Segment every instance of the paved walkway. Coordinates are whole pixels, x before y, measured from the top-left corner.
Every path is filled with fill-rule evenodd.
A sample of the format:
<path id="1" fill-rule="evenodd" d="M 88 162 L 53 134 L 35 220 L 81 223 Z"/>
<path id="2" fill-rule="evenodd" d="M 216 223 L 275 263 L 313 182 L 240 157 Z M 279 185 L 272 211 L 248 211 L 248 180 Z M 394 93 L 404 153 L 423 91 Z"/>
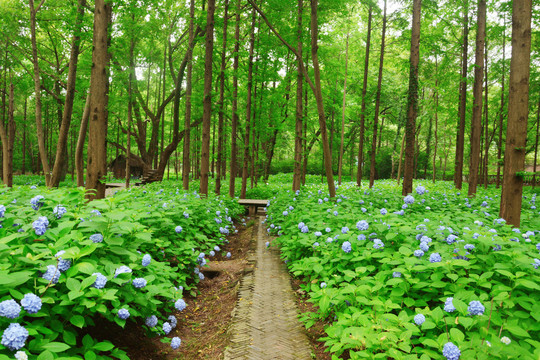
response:
<path id="1" fill-rule="evenodd" d="M 280 259 L 277 250 L 270 248 L 266 249 L 265 243 L 271 240 L 262 223 L 263 217 L 259 217 L 256 230 L 254 234 L 257 244 L 254 259 L 257 263 L 253 273 L 245 275 L 239 290 L 239 299 L 233 315 L 233 322 L 229 330 L 232 334 L 231 343 L 225 351 L 225 360 L 254 359 L 307 360 L 312 359 L 310 346 L 303 327 L 298 320 L 298 312 L 293 292 L 290 283 L 290 277 Z"/>

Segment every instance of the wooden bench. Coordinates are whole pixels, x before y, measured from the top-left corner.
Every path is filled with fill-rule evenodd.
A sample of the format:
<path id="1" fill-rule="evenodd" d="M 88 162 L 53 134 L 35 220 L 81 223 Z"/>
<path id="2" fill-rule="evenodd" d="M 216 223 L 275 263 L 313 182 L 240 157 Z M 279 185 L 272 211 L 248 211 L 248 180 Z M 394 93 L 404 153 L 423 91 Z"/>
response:
<path id="1" fill-rule="evenodd" d="M 250 199 L 239 199 L 238 202 L 241 205 L 243 205 L 247 207 L 249 216 L 253 216 L 257 214 L 258 208 L 259 207 L 266 207 L 268 204 L 268 200 Z"/>

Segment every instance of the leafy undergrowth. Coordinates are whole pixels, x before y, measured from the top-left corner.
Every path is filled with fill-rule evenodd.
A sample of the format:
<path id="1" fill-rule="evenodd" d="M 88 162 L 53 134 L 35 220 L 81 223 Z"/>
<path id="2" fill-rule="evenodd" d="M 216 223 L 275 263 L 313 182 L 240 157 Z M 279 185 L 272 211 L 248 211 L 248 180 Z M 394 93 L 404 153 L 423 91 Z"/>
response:
<path id="1" fill-rule="evenodd" d="M 125 352 L 106 340 L 99 341 L 87 332 L 105 323 L 114 323 L 123 328 L 127 323 L 141 324 L 149 335 L 158 335 L 166 342 L 171 342 L 171 338 L 162 336 L 171 333 L 177 320 L 171 314 L 184 308 L 184 293 L 195 295 L 194 288 L 204 276 L 200 269 L 206 263 L 206 259 L 221 251 L 220 247 L 225 241 L 225 235 L 234 230 L 231 220 L 243 210 L 235 201 L 211 197 L 202 200 L 196 193 L 189 194 L 178 191 L 176 187 L 156 184 L 145 188 L 135 188 L 117 193 L 114 197 L 86 203 L 82 189 L 51 190 L 25 186 L 2 190 L 0 197 L 0 258 L 0 328 L 2 332 L 0 359 L 12 359 L 14 354 L 21 359 L 65 359 L 128 358 Z M 172 347 L 176 347 L 181 340 L 172 338 Z"/>
<path id="2" fill-rule="evenodd" d="M 271 200 L 267 221 L 268 231 L 280 235 L 276 240 L 291 272 L 304 281 L 303 288 L 319 311 L 304 314 L 303 319 L 308 328 L 321 321 L 328 322 L 324 339 L 334 358 L 369 359 L 538 359 L 540 355 L 540 302 L 539 217 L 535 205 L 536 195 L 528 188 L 524 196 L 521 229 L 513 229 L 498 218 L 499 197 L 496 189 L 480 190 L 476 198 L 469 199 L 447 183 L 419 185 L 413 195 L 403 198 L 400 189 L 391 182 L 381 181 L 372 190 L 359 190 L 352 185 L 340 187 L 336 201 L 331 201 L 320 186 L 307 186 L 296 194 L 283 192 Z"/>

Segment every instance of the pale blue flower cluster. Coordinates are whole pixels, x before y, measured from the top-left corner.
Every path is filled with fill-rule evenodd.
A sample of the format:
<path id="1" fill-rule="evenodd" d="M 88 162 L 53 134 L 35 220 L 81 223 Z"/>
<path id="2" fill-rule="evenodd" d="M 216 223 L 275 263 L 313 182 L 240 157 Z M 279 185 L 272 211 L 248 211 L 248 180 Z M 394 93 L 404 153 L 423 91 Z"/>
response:
<path id="1" fill-rule="evenodd" d="M 535 258 L 533 264 L 532 264 L 536 270 L 537 269 L 540 267 L 540 259 Z"/>
<path id="2" fill-rule="evenodd" d="M 348 234 L 346 233 L 350 230 L 349 229 L 348 227 L 342 227 L 341 232 L 344 234 Z"/>
<path id="3" fill-rule="evenodd" d="M 68 270 L 71 266 L 71 260 L 64 259 L 63 260 L 61 256 L 66 252 L 64 250 L 60 250 L 55 256 L 58 260 L 58 269 L 62 272 L 64 272 Z"/>
<path id="4" fill-rule="evenodd" d="M 177 320 L 175 316 L 174 315 L 170 315 L 168 318 L 168 321 L 173 329 L 177 326 Z"/>
<path id="5" fill-rule="evenodd" d="M 164 323 L 162 328 L 165 334 L 168 335 L 172 329 L 171 323 L 170 325 L 168 322 L 166 322 Z"/>
<path id="6" fill-rule="evenodd" d="M 40 298 L 36 295 L 32 293 L 26 293 L 21 301 L 21 303 L 22 307 L 30 314 L 34 314 L 38 312 L 41 308 L 42 307 L 42 303 L 41 298 Z"/>
<path id="7" fill-rule="evenodd" d="M 468 250 L 472 250 L 476 248 L 475 247 L 473 244 L 466 244 L 464 247 L 464 249 Z"/>
<path id="8" fill-rule="evenodd" d="M 6 209 L 7 208 L 3 205 L 0 205 L 0 218 L 4 217 Z"/>
<path id="9" fill-rule="evenodd" d="M 432 264 L 433 263 L 441 262 L 442 259 L 440 254 L 438 253 L 432 253 L 429 258 L 429 260 Z"/>
<path id="10" fill-rule="evenodd" d="M 424 315 L 422 314 L 418 314 L 414 316 L 414 321 L 417 326 L 421 326 L 425 321 L 426 320 Z"/>
<path id="11" fill-rule="evenodd" d="M 394 277 L 392 278 L 401 278 L 402 276 L 401 272 L 393 272 L 392 276 Z"/>
<path id="12" fill-rule="evenodd" d="M 31 206 L 34 210 L 37 210 L 44 205 L 43 201 L 41 201 L 45 198 L 41 195 L 37 195 L 30 200 Z"/>
<path id="13" fill-rule="evenodd" d="M 98 289 L 100 289 L 104 288 L 107 282 L 107 278 L 103 275 L 101 273 L 97 272 L 98 273 L 93 273 L 92 276 L 96 276 L 96 280 L 92 286 Z"/>
<path id="14" fill-rule="evenodd" d="M 147 326 L 152 328 L 156 326 L 158 322 L 158 320 L 156 316 L 154 315 L 149 316 L 151 317 L 147 317 L 145 322 Z"/>
<path id="15" fill-rule="evenodd" d="M 374 239 L 373 241 L 374 243 L 373 248 L 377 249 L 381 249 L 384 248 L 384 243 L 379 239 Z"/>
<path id="16" fill-rule="evenodd" d="M 1 344 L 7 348 L 12 351 L 18 350 L 24 347 L 26 341 L 30 333 L 24 327 L 17 323 L 11 323 L 2 335 Z"/>
<path id="17" fill-rule="evenodd" d="M 182 299 L 178 299 L 175 303 L 175 307 L 178 311 L 182 311 L 186 308 L 186 304 L 184 300 Z"/>
<path id="18" fill-rule="evenodd" d="M 443 356 L 445 356 L 447 360 L 458 360 L 460 357 L 461 353 L 458 347 L 451 342 L 448 342 L 444 345 L 443 350 Z"/>
<path id="19" fill-rule="evenodd" d="M 32 224 L 36 235 L 40 236 L 44 235 L 49 225 L 49 222 L 47 218 L 48 217 L 42 216 L 35 220 Z"/>
<path id="20" fill-rule="evenodd" d="M 9 300 L 5 300 L 1 302 L 0 303 L 0 316 L 5 317 L 9 319 L 15 319 L 19 317 L 21 309 L 21 307 L 15 300 L 11 299 Z"/>
<path id="21" fill-rule="evenodd" d="M 171 341 L 171 348 L 175 350 L 179 348 L 181 344 L 181 339 L 178 337 L 173 337 Z"/>
<path id="22" fill-rule="evenodd" d="M 380 211 L 381 215 L 386 215 L 388 211 L 384 208 L 383 207 Z"/>
<path id="23" fill-rule="evenodd" d="M 474 300 L 470 302 L 468 307 L 468 311 L 470 315 L 481 315 L 484 313 L 485 309 L 485 308 L 481 303 L 480 301 Z"/>
<path id="24" fill-rule="evenodd" d="M 423 186 L 420 185 L 415 188 L 417 189 L 415 189 L 418 195 L 422 195 L 426 192 L 426 188 Z"/>
<path id="25" fill-rule="evenodd" d="M 414 252 L 414 256 L 418 257 L 419 258 L 423 256 L 424 255 L 424 251 L 420 250 L 415 250 Z"/>
<path id="26" fill-rule="evenodd" d="M 129 318 L 130 316 L 129 310 L 124 308 L 123 308 L 118 311 L 117 315 L 120 319 L 125 320 Z"/>
<path id="27" fill-rule="evenodd" d="M 326 288 L 327 286 L 326 282 L 321 282 L 320 287 L 322 288 Z"/>
<path id="28" fill-rule="evenodd" d="M 182 226 L 176 226 L 175 231 L 175 232 L 179 234 L 180 233 L 181 233 L 183 229 Z"/>
<path id="29" fill-rule="evenodd" d="M 308 233 L 309 231 L 309 229 L 307 225 L 305 225 L 300 229 L 302 233 Z"/>
<path id="30" fill-rule="evenodd" d="M 132 282 L 134 287 L 138 289 L 144 288 L 147 284 L 147 281 L 143 278 L 134 278 Z"/>
<path id="31" fill-rule="evenodd" d="M 351 243 L 349 241 L 345 241 L 342 245 L 342 250 L 346 253 L 350 253 L 352 249 L 351 247 Z"/>
<path id="32" fill-rule="evenodd" d="M 413 196 L 411 195 L 407 195 L 404 199 L 404 203 L 409 205 L 414 203 L 414 199 L 415 200 Z"/>
<path id="33" fill-rule="evenodd" d="M 445 311 L 450 313 L 455 311 L 456 309 L 453 304 L 453 297 L 448 297 L 445 302 L 444 309 Z"/>
<path id="34" fill-rule="evenodd" d="M 151 255 L 147 254 L 145 254 L 142 259 L 142 266 L 146 267 L 151 263 L 151 259 L 152 261 Z"/>
<path id="35" fill-rule="evenodd" d="M 57 219 L 61 219 L 63 215 L 67 212 L 67 209 L 64 207 L 60 205 L 58 205 L 53 209 L 53 213 L 54 215 Z"/>
<path id="36" fill-rule="evenodd" d="M 364 231 L 368 230 L 369 226 L 368 222 L 364 220 L 361 220 L 357 222 L 356 226 L 359 231 Z"/>
<path id="37" fill-rule="evenodd" d="M 90 236 L 90 240 L 95 243 L 99 243 L 103 242 L 103 235 L 99 233 L 97 233 Z"/>
<path id="38" fill-rule="evenodd" d="M 127 266 L 123 265 L 121 266 L 115 270 L 115 278 L 119 275 L 123 273 L 132 273 L 132 269 Z"/>
<path id="39" fill-rule="evenodd" d="M 47 270 L 42 276 L 44 279 L 49 281 L 55 284 L 58 282 L 60 275 L 60 270 L 54 265 L 47 265 Z"/>

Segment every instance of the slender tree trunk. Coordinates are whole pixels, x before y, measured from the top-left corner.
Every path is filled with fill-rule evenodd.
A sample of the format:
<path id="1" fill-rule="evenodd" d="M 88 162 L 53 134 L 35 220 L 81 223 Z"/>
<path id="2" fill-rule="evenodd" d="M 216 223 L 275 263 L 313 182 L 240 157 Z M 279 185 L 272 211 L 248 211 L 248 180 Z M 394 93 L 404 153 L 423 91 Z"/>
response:
<path id="1" fill-rule="evenodd" d="M 369 8 L 368 20 L 368 24 L 364 67 L 364 74 L 362 92 L 362 98 L 360 119 L 358 159 L 357 180 L 357 186 L 361 186 L 362 175 L 363 171 L 363 152 L 364 142 L 365 120 L 366 104 L 367 82 L 368 81 L 369 55 L 371 34 L 372 14 L 372 5 Z"/>
<path id="2" fill-rule="evenodd" d="M 338 165 L 338 182 L 340 186 L 342 182 L 342 175 L 343 157 L 344 147 L 345 115 L 346 101 L 347 79 L 348 64 L 349 54 L 349 38 L 350 34 L 348 31 L 346 42 L 346 54 L 345 65 L 344 84 L 343 97 L 342 110 L 341 133 L 341 138 L 339 158 Z"/>
<path id="3" fill-rule="evenodd" d="M 77 144 L 75 154 L 75 165 L 77 180 L 77 186 L 81 187 L 85 186 L 84 173 L 84 162 L 83 153 L 90 113 L 90 100 L 91 102 L 90 91 L 87 96 L 84 109 L 79 131 Z"/>
<path id="4" fill-rule="evenodd" d="M 537 163 L 538 147 L 540 132 L 540 97 L 538 103 L 537 113 L 536 126 L 537 124 L 536 131 L 535 143 L 534 160 L 534 164 L 533 162 L 534 170 L 533 168 L 534 173 L 533 178 L 533 182 L 532 186 L 535 187 L 536 185 L 536 181 Z"/>
<path id="5" fill-rule="evenodd" d="M 459 93 L 459 107 L 458 111 L 459 115 L 456 144 L 455 166 L 454 175 L 454 184 L 457 189 L 461 189 L 463 180 L 464 143 L 465 122 L 466 116 L 467 92 L 467 80 L 468 58 L 468 39 L 469 29 L 468 0 L 464 0 L 463 37 L 463 42 L 461 78 Z"/>
<path id="6" fill-rule="evenodd" d="M 235 182 L 237 174 L 237 144 L 236 140 L 238 121 L 238 77 L 239 57 L 240 25 L 241 1 L 237 0 L 236 5 L 235 32 L 235 40 L 233 66 L 233 89 L 232 110 L 231 133 L 231 155 L 230 168 L 229 191 L 229 195 L 232 199 L 235 195 Z"/>
<path id="7" fill-rule="evenodd" d="M 475 196 L 477 188 L 479 168 L 480 152 L 480 143 L 482 130 L 481 126 L 482 108 L 482 95 L 484 71 L 484 53 L 486 26 L 486 0 L 478 0 L 477 19 L 477 32 L 476 41 L 475 64 L 475 80 L 473 88 L 473 94 L 474 98 L 473 105 L 473 110 L 471 124 L 471 147 L 469 173 L 469 181 L 468 196 Z"/>
<path id="8" fill-rule="evenodd" d="M 38 147 L 42 165 L 45 176 L 46 184 L 48 186 L 50 182 L 50 170 L 45 143 L 45 138 L 42 120 L 41 84 L 39 64 L 37 50 L 36 27 L 36 15 L 43 3 L 42 1 L 36 9 L 34 5 L 34 0 L 29 0 L 30 8 L 30 20 L 32 51 L 32 56 L 34 75 L 35 104 L 36 134 L 37 132 Z"/>
<path id="9" fill-rule="evenodd" d="M 191 137 L 190 133 L 191 111 L 192 83 L 193 61 L 193 47 L 189 46 L 187 50 L 187 64 L 186 87 L 186 101 L 185 108 L 184 131 L 183 156 L 182 173 L 183 190 L 189 190 L 190 158 L 190 143 Z M 194 43 L 194 22 L 195 0 L 190 0 L 190 14 L 189 37 L 189 42 Z M 178 87 L 176 96 L 179 96 L 179 88 L 180 84 L 177 84 Z"/>
<path id="10" fill-rule="evenodd" d="M 505 58 L 506 44 L 506 18 L 504 14 L 503 21 L 503 33 L 502 64 L 502 68 L 501 75 L 502 73 L 501 86 L 501 104 L 499 114 L 499 126 L 498 141 L 497 164 L 497 171 L 496 188 L 499 188 L 500 184 L 501 176 L 502 155 L 503 139 L 502 141 L 503 133 L 504 105 L 505 95 L 505 72 L 506 74 L 505 66 L 506 62 Z"/>
<path id="11" fill-rule="evenodd" d="M 485 79 L 484 102 L 484 115 L 485 119 L 484 130 L 484 146 L 483 169 L 483 178 L 484 186 L 487 190 L 488 184 L 488 165 L 489 147 L 490 145 L 488 127 L 489 122 L 488 109 L 488 51 L 487 44 L 486 42 L 485 55 Z"/>
<path id="12" fill-rule="evenodd" d="M 106 147 L 108 112 L 109 68 L 109 62 L 108 47 L 110 39 L 108 30 L 112 14 L 111 4 L 106 3 L 105 0 L 96 0 L 94 13 L 93 44 L 91 83 L 90 95 L 91 111 L 89 125 L 88 150 L 87 176 L 86 187 L 87 190 L 93 189 L 96 191 L 88 193 L 87 198 L 91 200 L 105 198 L 105 180 L 107 173 L 107 152 Z"/>
<path id="13" fill-rule="evenodd" d="M 25 97 L 24 107 L 23 124 L 23 128 L 22 149 L 22 174 L 25 175 L 26 173 L 26 167 L 25 169 L 26 161 L 26 131 L 27 111 L 27 98 Z"/>
<path id="14" fill-rule="evenodd" d="M 135 41 L 132 33 L 131 37 L 129 54 L 130 60 L 129 74 L 128 83 L 128 106 L 127 115 L 128 119 L 127 130 L 126 153 L 125 186 L 128 189 L 130 185 L 131 171 L 131 131 L 131 127 L 133 119 L 133 85 L 135 72 L 134 53 Z M 134 14 L 132 14 L 132 20 L 134 23 Z"/>
<path id="15" fill-rule="evenodd" d="M 228 15 L 229 0 L 225 0 L 224 4 L 223 27 L 222 46 L 221 61 L 220 74 L 219 103 L 218 126 L 218 141 L 217 158 L 218 156 L 217 165 L 217 171 L 215 183 L 215 192 L 218 196 L 221 192 L 222 164 L 224 161 L 224 149 L 223 151 L 224 143 L 224 98 L 225 78 L 226 56 L 227 35 Z"/>
<path id="16" fill-rule="evenodd" d="M 402 167 L 403 157 L 405 146 L 406 133 L 404 133 L 402 138 L 400 152 L 399 162 L 398 167 L 397 180 L 397 184 L 399 185 L 401 181 L 401 171 Z"/>
<path id="17" fill-rule="evenodd" d="M 510 69 L 508 116 L 508 123 L 506 140 L 504 173 L 500 207 L 500 217 L 505 219 L 507 223 L 515 227 L 520 227 L 520 218 L 521 212 L 523 179 L 517 172 L 523 171 L 526 152 L 529 90 L 531 35 L 532 0 L 513 1 L 512 28 L 512 53 Z"/>
<path id="18" fill-rule="evenodd" d="M 255 37 L 256 12 L 254 8 L 252 14 L 250 41 L 248 65 L 247 91 L 246 104 L 246 121 L 244 143 L 244 150 L 243 165 L 242 178 L 241 193 L 240 198 L 245 200 L 247 188 L 248 167 L 249 161 L 250 138 L 251 130 L 250 132 L 252 109 L 252 99 L 253 77 L 253 65 Z"/>
<path id="19" fill-rule="evenodd" d="M 410 63 L 409 89 L 408 94 L 408 107 L 406 129 L 406 140 L 405 161 L 404 178 L 402 191 L 402 195 L 405 196 L 412 192 L 413 176 L 414 170 L 413 166 L 414 156 L 414 148 L 416 120 L 418 109 L 418 76 L 419 54 L 420 28 L 421 6 L 421 0 L 413 0 L 413 14 L 411 40 Z"/>
<path id="20" fill-rule="evenodd" d="M 439 84 L 438 73 L 438 60 L 436 55 L 435 59 L 436 69 L 435 90 L 434 94 L 435 100 L 435 127 L 434 136 L 435 140 L 433 156 L 432 167 L 432 180 L 434 184 L 436 180 L 436 159 L 438 148 L 438 118 L 439 96 L 439 92 L 438 88 Z"/>
<path id="21" fill-rule="evenodd" d="M 303 143 L 302 154 L 303 158 L 302 173 L 301 179 L 302 185 L 305 185 L 306 181 L 307 165 L 308 161 L 307 142 L 307 136 L 308 102 L 308 90 L 306 86 L 304 93 L 304 105 L 303 109 L 304 113 L 303 130 Z M 307 61 L 308 54 L 306 51 L 306 65 Z"/>
<path id="22" fill-rule="evenodd" d="M 77 7 L 77 15 L 71 47 L 71 53 L 68 68 L 68 77 L 67 82 L 66 95 L 56 150 L 55 160 L 49 185 L 47 186 L 54 187 L 58 187 L 62 176 L 62 170 L 67 167 L 63 164 L 67 161 L 66 155 L 67 141 L 73 110 L 73 106 L 75 95 L 75 87 L 79 53 L 80 53 L 80 32 L 82 25 L 84 14 L 84 8 L 86 5 L 86 0 L 78 0 Z"/>
<path id="23" fill-rule="evenodd" d="M 13 187 L 13 152 L 15 136 L 14 107 L 14 86 L 11 80 L 10 82 L 9 89 L 8 111 L 7 118 L 8 116 L 7 126 L 7 130 L 3 121 L 0 121 L 0 138 L 2 142 L 2 153 L 3 177 L 2 177 L 4 184 L 8 187 Z"/>
<path id="24" fill-rule="evenodd" d="M 298 0 L 297 31 L 297 50 L 298 54 L 297 63 L 297 78 L 296 101 L 296 111 L 295 134 L 295 147 L 294 170 L 292 190 L 295 191 L 299 190 L 301 183 L 301 173 L 302 151 L 302 141 L 303 133 L 302 135 L 303 97 L 303 76 L 301 63 L 302 59 L 302 26 L 303 0 Z"/>

